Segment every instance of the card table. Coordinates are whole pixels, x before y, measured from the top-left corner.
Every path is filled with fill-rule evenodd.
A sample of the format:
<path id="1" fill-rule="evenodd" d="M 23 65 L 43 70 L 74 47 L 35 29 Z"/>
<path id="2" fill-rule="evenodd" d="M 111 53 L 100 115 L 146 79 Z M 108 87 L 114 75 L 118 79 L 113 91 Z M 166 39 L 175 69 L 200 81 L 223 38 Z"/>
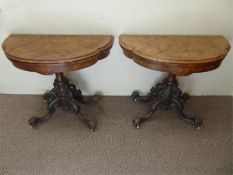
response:
<path id="1" fill-rule="evenodd" d="M 119 38 L 120 45 L 125 55 L 141 66 L 158 71 L 167 72 L 168 76 L 164 79 L 162 83 L 158 83 L 154 88 L 153 86 L 146 97 L 141 97 L 138 91 L 134 91 L 132 94 L 133 99 L 136 101 L 152 102 L 152 109 L 145 117 L 134 119 L 133 123 L 136 128 L 140 128 L 141 124 L 151 118 L 153 113 L 158 109 L 167 109 L 173 106 L 175 107 L 178 117 L 186 122 L 191 124 L 196 128 L 200 128 L 202 121 L 200 118 L 189 117 L 185 115 L 183 111 L 184 107 L 184 103 L 190 99 L 190 96 L 186 93 L 182 93 L 178 86 L 176 76 L 186 76 L 195 73 L 199 73 L 213 70 L 219 67 L 230 49 L 230 45 L 224 37 L 220 36 L 188 36 L 156 35 L 121 35 Z"/>
<path id="2" fill-rule="evenodd" d="M 88 120 L 80 113 L 80 108 L 79 103 L 86 103 L 80 89 L 76 89 L 75 85 L 70 83 L 68 78 L 64 76 L 64 72 L 74 71 L 88 67 L 94 64 L 98 61 L 108 56 L 113 43 L 113 37 L 106 35 L 29 35 L 13 34 L 6 39 L 2 45 L 5 54 L 15 67 L 26 71 L 35 72 L 45 75 L 50 75 L 55 74 L 56 77 L 53 83 L 54 87 L 50 92 L 43 95 L 43 99 L 47 104 L 48 113 L 42 117 L 34 117 L 29 119 L 29 123 L 31 127 L 35 127 L 39 123 L 48 119 L 55 111 L 56 107 L 60 106 L 64 109 L 72 112 L 92 131 L 94 131 L 96 127 L 96 121 Z"/>

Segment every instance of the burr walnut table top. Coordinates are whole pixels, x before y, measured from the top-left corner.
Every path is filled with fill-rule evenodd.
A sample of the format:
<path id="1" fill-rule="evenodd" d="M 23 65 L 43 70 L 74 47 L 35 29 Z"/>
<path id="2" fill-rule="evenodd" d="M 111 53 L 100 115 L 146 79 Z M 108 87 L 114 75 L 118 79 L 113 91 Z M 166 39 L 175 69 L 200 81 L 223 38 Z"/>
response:
<path id="1" fill-rule="evenodd" d="M 178 75 L 188 75 L 192 73 L 208 71 L 215 69 L 220 66 L 221 62 L 227 54 L 230 49 L 230 45 L 224 37 L 220 36 L 175 36 L 143 35 L 120 35 L 119 40 L 120 44 L 126 56 L 133 59 L 138 64 L 148 68 L 161 71 L 168 72 Z"/>
<path id="2" fill-rule="evenodd" d="M 100 59 L 104 58 L 108 55 L 113 43 L 113 37 L 104 35 L 11 35 L 3 42 L 2 47 L 8 59 L 17 67 L 24 70 L 41 73 L 42 74 L 51 74 L 60 72 L 71 71 L 84 68 L 89 66 L 95 63 Z"/>

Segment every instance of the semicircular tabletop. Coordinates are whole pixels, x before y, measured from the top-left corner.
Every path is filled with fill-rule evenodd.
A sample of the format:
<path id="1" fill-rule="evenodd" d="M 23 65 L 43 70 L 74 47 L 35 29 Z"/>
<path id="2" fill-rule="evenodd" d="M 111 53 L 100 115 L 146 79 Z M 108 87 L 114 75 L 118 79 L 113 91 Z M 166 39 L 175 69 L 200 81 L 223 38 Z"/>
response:
<path id="1" fill-rule="evenodd" d="M 32 71 L 37 72 L 43 74 L 52 74 L 57 72 L 70 71 L 79 69 L 87 67 L 95 63 L 100 59 L 104 58 L 108 55 L 113 43 L 113 37 L 106 35 L 21 35 L 18 34 L 14 35 L 10 35 L 3 43 L 2 47 L 6 55 L 11 62 L 17 67 L 24 70 Z"/>
<path id="2" fill-rule="evenodd" d="M 166 35 L 162 36 L 158 35 L 121 35 L 119 39 L 120 44 L 126 56 L 133 59 L 137 63 L 143 66 L 151 69 L 173 73 L 177 75 L 188 75 L 192 73 L 198 72 L 202 72 L 212 70 L 218 67 L 230 49 L 230 45 L 224 37 L 220 36 L 178 36 Z"/>

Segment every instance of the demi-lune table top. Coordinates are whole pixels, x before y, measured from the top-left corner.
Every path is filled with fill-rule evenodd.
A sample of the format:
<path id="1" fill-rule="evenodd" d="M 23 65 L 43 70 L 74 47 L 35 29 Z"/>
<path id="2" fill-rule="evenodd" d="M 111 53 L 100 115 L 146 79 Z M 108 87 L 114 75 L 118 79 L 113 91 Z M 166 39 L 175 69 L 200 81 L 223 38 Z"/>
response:
<path id="1" fill-rule="evenodd" d="M 230 45 L 224 37 L 220 36 L 172 36 L 166 35 L 162 36 L 158 35 L 121 35 L 119 38 L 120 45 L 122 48 L 126 56 L 133 59 L 137 63 L 145 67 L 156 70 L 168 72 L 178 75 L 188 75 L 192 73 L 208 71 L 212 70 L 218 67 L 230 49 Z"/>
<path id="2" fill-rule="evenodd" d="M 2 47 L 8 59 L 17 67 L 24 70 L 36 72 L 43 74 L 53 74 L 53 73 L 69 71 L 80 69 L 87 67 L 95 63 L 100 59 L 104 58 L 108 55 L 113 43 L 113 37 L 106 35 L 23 35 L 15 34 L 9 36 L 2 45 Z"/>

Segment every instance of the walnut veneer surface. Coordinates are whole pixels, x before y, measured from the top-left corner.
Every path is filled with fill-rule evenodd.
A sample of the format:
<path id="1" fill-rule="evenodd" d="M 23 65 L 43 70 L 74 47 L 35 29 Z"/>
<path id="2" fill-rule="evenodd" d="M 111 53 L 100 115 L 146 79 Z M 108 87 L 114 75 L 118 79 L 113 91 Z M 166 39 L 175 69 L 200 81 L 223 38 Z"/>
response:
<path id="1" fill-rule="evenodd" d="M 220 66 L 222 61 L 230 49 L 230 45 L 224 37 L 220 36 L 172 36 L 166 35 L 162 36 L 158 35 L 121 35 L 119 38 L 120 44 L 126 56 L 133 59 L 137 63 L 143 66 L 151 69 L 173 73 L 177 75 L 188 75 L 192 73 L 208 71 L 212 70 Z"/>
<path id="2" fill-rule="evenodd" d="M 15 34 L 17 35 L 10 35 L 4 42 L 2 46 L 5 53 L 9 60 L 17 67 L 24 70 L 36 72 L 43 74 L 51 74 L 59 72 L 70 71 L 84 68 L 89 66 L 95 63 L 100 59 L 104 58 L 108 55 L 113 43 L 113 37 L 105 35 L 21 35 Z"/>

